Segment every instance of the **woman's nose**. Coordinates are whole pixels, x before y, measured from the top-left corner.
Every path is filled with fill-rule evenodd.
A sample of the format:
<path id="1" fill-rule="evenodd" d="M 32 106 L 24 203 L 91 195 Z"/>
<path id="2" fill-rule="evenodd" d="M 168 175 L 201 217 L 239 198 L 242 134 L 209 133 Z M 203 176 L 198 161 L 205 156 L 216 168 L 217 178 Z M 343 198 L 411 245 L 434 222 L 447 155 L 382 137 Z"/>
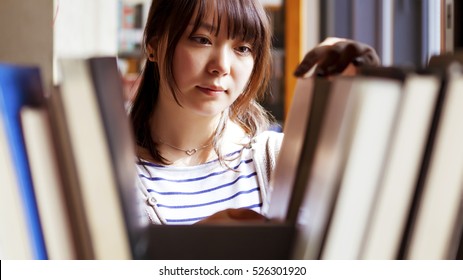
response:
<path id="1" fill-rule="evenodd" d="M 232 55 L 232 50 L 230 50 L 226 47 L 223 47 L 214 52 L 213 56 L 211 57 L 211 61 L 209 62 L 208 69 L 209 73 L 210 73 L 217 76 L 224 76 L 230 74 Z"/>

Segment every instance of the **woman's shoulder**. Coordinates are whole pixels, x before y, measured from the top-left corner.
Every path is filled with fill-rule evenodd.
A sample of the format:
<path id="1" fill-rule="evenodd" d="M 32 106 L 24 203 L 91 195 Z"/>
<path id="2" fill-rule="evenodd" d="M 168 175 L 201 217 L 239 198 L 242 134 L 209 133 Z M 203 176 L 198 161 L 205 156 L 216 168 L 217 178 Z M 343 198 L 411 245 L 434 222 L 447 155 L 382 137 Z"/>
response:
<path id="1" fill-rule="evenodd" d="M 276 151 L 277 152 L 280 150 L 284 135 L 282 132 L 269 130 L 260 133 L 252 139 L 252 143 L 253 147 L 259 147 Z"/>
<path id="2" fill-rule="evenodd" d="M 283 133 L 275 131 L 265 131 L 255 136 L 251 141 L 251 147 L 253 151 L 254 157 L 257 164 L 262 163 L 265 165 L 269 165 L 268 168 L 273 169 L 279 154 L 283 140 Z"/>
<path id="3" fill-rule="evenodd" d="M 251 142 L 251 148 L 253 151 L 253 158 L 256 169 L 258 181 L 262 191 L 263 209 L 267 208 L 269 201 L 268 202 L 269 196 L 268 195 L 270 191 L 270 182 L 272 174 L 276 164 L 281 147 L 283 139 L 283 132 L 272 131 L 268 130 L 261 133 L 254 137 Z"/>

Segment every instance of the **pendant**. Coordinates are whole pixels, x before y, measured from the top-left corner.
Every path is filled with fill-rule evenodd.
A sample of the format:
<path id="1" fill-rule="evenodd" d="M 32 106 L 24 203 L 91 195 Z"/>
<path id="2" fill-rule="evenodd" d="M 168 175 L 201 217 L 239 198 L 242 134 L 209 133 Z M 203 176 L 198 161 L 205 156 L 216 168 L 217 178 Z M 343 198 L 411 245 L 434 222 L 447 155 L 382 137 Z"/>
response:
<path id="1" fill-rule="evenodd" d="M 191 150 L 186 150 L 185 153 L 189 156 L 191 156 L 197 152 L 197 149 L 189 149 Z"/>

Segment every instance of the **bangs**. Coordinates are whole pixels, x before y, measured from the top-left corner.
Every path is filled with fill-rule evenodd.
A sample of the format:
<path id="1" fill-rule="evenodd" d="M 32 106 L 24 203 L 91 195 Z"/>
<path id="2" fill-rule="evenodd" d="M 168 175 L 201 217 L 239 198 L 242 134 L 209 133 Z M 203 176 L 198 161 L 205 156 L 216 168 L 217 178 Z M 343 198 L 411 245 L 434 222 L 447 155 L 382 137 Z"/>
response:
<path id="1" fill-rule="evenodd" d="M 197 31 L 201 24 L 208 15 L 205 10 L 214 11 L 213 20 L 213 24 L 216 29 L 211 28 L 211 34 L 218 35 L 221 29 L 222 24 L 227 23 L 227 37 L 230 39 L 238 38 L 244 41 L 252 44 L 258 47 L 261 41 L 265 40 L 266 30 L 268 27 L 268 21 L 266 13 L 257 9 L 252 1 L 246 0 L 224 1 L 215 1 L 199 0 L 197 7 L 197 12 L 193 28 L 191 33 Z M 215 6 L 210 9 L 207 8 L 208 3 Z"/>

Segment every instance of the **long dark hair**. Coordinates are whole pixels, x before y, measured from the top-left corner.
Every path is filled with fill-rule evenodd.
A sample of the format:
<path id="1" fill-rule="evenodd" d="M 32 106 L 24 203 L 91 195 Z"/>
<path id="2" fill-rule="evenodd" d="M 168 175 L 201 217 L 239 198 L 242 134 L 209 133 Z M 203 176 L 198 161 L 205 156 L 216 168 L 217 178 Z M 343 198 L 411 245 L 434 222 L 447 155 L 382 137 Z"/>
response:
<path id="1" fill-rule="evenodd" d="M 165 42 L 165 51 L 162 55 L 163 63 L 159 63 L 146 60 L 141 76 L 140 83 L 130 110 L 130 118 L 134 131 L 136 144 L 148 150 L 153 159 L 164 164 L 170 164 L 156 149 L 156 144 L 151 135 L 150 118 L 154 109 L 159 93 L 160 75 L 161 71 L 165 76 L 175 98 L 178 102 L 176 95 L 177 91 L 172 68 L 174 52 L 178 42 L 197 10 L 192 33 L 197 30 L 206 14 L 207 0 L 153 0 L 150 9 L 144 32 L 143 46 L 146 54 L 149 46 L 156 49 L 154 45 Z M 219 160 L 223 161 L 223 156 L 220 151 L 219 147 L 224 129 L 228 118 L 239 125 L 251 138 L 268 128 L 271 117 L 258 101 L 262 100 L 267 93 L 271 70 L 271 33 L 268 17 L 259 0 L 221 0 L 215 1 L 215 12 L 214 16 L 218 24 L 216 32 L 219 32 L 222 18 L 228 22 L 228 38 L 234 38 L 241 35 L 244 41 L 251 43 L 253 47 L 254 67 L 248 84 L 244 91 L 222 115 L 222 119 L 214 137 L 214 149 L 219 156 Z"/>

